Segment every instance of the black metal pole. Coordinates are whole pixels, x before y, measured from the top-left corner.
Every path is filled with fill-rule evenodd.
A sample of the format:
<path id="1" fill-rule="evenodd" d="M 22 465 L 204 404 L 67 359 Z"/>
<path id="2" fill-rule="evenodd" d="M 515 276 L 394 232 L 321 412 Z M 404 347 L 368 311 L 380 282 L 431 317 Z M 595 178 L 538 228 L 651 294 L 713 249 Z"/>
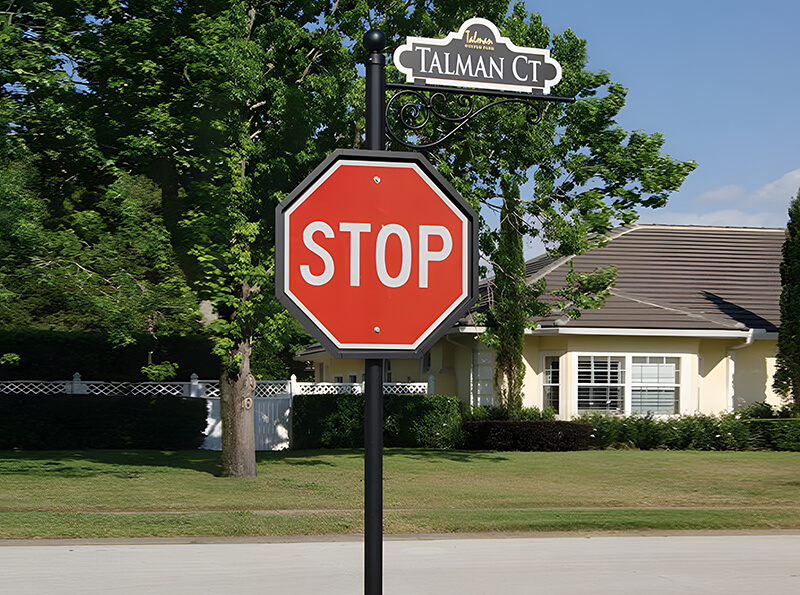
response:
<path id="1" fill-rule="evenodd" d="M 383 460 L 383 398 L 382 381 L 383 359 L 366 359 L 365 364 L 366 377 L 365 382 L 365 552 L 365 560 L 364 578 L 366 595 L 380 595 L 382 591 L 383 552 L 382 547 L 382 503 L 383 495 L 382 486 Z"/>
<path id="2" fill-rule="evenodd" d="M 385 133 L 384 129 L 386 80 L 385 73 L 385 57 L 382 52 L 385 48 L 385 34 L 379 30 L 373 29 L 364 34 L 363 43 L 365 48 L 371 51 L 366 66 L 366 148 L 370 150 L 385 150 Z"/>
<path id="3" fill-rule="evenodd" d="M 364 589 L 365 595 L 381 595 L 383 583 L 383 560 L 382 539 L 383 493 L 382 486 L 383 464 L 383 359 L 365 359 L 365 405 L 364 420 L 365 442 L 365 528 Z M 363 45 L 371 52 L 366 67 L 366 148 L 370 150 L 385 150 L 384 114 L 385 108 L 385 57 L 382 53 L 385 47 L 385 35 L 380 30 L 371 30 L 364 34 Z"/>

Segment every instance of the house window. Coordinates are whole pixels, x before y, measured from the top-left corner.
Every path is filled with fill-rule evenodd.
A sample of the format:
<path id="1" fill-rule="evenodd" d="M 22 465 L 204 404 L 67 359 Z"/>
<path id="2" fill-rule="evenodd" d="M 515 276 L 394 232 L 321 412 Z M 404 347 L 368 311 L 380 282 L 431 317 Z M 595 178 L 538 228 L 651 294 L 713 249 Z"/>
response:
<path id="1" fill-rule="evenodd" d="M 429 372 L 431 368 L 431 355 L 430 351 L 426 352 L 421 360 L 421 374 L 425 374 Z"/>
<path id="2" fill-rule="evenodd" d="M 384 382 L 392 382 L 392 371 L 391 360 L 386 359 L 384 362 Z"/>
<path id="3" fill-rule="evenodd" d="M 560 379 L 560 358 L 556 356 L 544 356 L 544 363 L 543 392 L 543 408 L 551 407 L 557 412 L 559 411 Z"/>
<path id="4" fill-rule="evenodd" d="M 578 413 L 592 411 L 603 411 L 621 414 L 625 412 L 625 358 L 620 356 L 578 356 Z"/>
<path id="5" fill-rule="evenodd" d="M 343 376 L 335 376 L 334 378 L 334 382 L 337 383 L 343 383 Z"/>
<path id="6" fill-rule="evenodd" d="M 631 413 L 676 414 L 679 410 L 680 382 L 680 357 L 644 356 L 633 356 L 632 360 L 631 375 Z"/>
<path id="7" fill-rule="evenodd" d="M 619 414 L 641 414 L 670 415 L 677 414 L 680 410 L 681 356 L 629 355 L 582 355 L 577 357 L 578 371 L 577 384 L 579 413 L 594 411 L 602 411 Z"/>
<path id="8" fill-rule="evenodd" d="M 349 382 L 352 383 L 357 383 L 357 374 L 350 374 L 349 377 Z"/>

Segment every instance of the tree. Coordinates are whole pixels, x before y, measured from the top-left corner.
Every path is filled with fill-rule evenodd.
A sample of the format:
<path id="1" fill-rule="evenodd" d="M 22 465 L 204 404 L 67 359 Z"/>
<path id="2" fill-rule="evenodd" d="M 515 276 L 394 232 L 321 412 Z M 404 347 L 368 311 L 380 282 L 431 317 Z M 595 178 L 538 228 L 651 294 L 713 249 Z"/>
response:
<path id="1" fill-rule="evenodd" d="M 786 237 L 782 250 L 782 259 L 780 270 L 782 289 L 780 299 L 780 308 L 781 318 L 778 339 L 778 351 L 773 386 L 784 398 L 792 403 L 795 410 L 800 410 L 800 189 L 790 204 L 788 212 L 789 218 L 787 226 Z"/>
<path id="2" fill-rule="evenodd" d="M 67 203 L 74 187 L 110 183 L 124 172 L 149 175 L 160 187 L 161 207 L 171 243 L 198 297 L 210 301 L 218 317 L 208 326 L 222 363 L 220 383 L 223 424 L 223 463 L 225 475 L 255 474 L 252 410 L 254 379 L 249 368 L 252 344 L 261 334 L 278 334 L 293 321 L 272 297 L 273 206 L 336 145 L 352 142 L 357 133 L 350 109 L 356 69 L 338 34 L 325 21 L 336 7 L 325 3 L 203 1 L 187 3 L 159 0 L 121 3 L 111 0 L 90 2 L 14 2 L 2 50 L 9 60 L 2 72 L 3 100 L 14 105 L 15 131 L 36 156 L 36 169 L 49 186 L 55 203 Z"/>
<path id="3" fill-rule="evenodd" d="M 491 296 L 483 321 L 490 330 L 483 339 L 497 350 L 496 379 L 507 413 L 513 417 L 520 407 L 524 368 L 521 355 L 525 329 L 532 325 L 530 317 L 556 307 L 575 317 L 586 307 L 599 307 L 614 280 L 614 268 L 599 270 L 592 274 L 570 275 L 565 288 L 548 297 L 543 285 L 526 286 L 522 238 L 539 238 L 553 256 L 575 255 L 601 244 L 610 228 L 637 220 L 637 209 L 663 207 L 669 194 L 679 188 L 696 163 L 675 160 L 660 152 L 665 140 L 660 133 L 627 132 L 614 120 L 625 104 L 626 90 L 606 72 L 588 72 L 586 42 L 569 30 L 553 37 L 538 14 L 527 14 L 522 4 L 515 4 L 508 16 L 495 16 L 502 32 L 519 46 L 549 48 L 552 56 L 562 64 L 563 77 L 552 94 L 579 99 L 572 105 L 548 104 L 538 110 L 516 104 L 492 109 L 467 129 L 460 139 L 430 153 L 438 168 L 475 207 L 498 210 L 501 216 L 498 229 L 483 226 L 480 240 L 482 253 L 493 273 Z M 416 135 L 423 143 L 437 137 L 438 131 L 432 123 Z M 525 198 L 521 198 L 520 189 L 530 187 Z M 458 103 L 449 108 L 458 112 Z"/>
<path id="4" fill-rule="evenodd" d="M 334 147 L 360 147 L 363 133 L 363 86 L 356 67 L 367 56 L 359 41 L 364 31 L 375 26 L 385 30 L 391 50 L 409 35 L 439 36 L 458 27 L 466 18 L 477 15 L 502 23 L 516 44 L 547 47 L 552 41 L 540 18 L 517 5 L 507 19 L 508 0 L 381 3 L 356 0 L 337 2 L 272 2 L 264 0 L 200 0 L 196 2 L 91 0 L 13 1 L 11 23 L 0 35 L 0 109 L 10 112 L 13 132 L 30 149 L 49 212 L 65 214 L 78 189 L 108 188 L 124 175 L 150 177 L 161 191 L 159 209 L 177 259 L 196 295 L 212 305 L 217 317 L 208 327 L 220 356 L 224 474 L 254 475 L 255 463 L 251 408 L 254 382 L 250 361 L 256 341 L 275 346 L 293 335 L 291 318 L 273 299 L 274 206 Z M 479 123 L 458 142 L 430 154 L 435 163 L 476 207 L 508 199 L 504 218 L 520 235 L 544 237 L 556 254 L 574 254 L 589 247 L 588 235 L 607 230 L 616 219 L 634 220 L 634 207 L 660 205 L 693 166 L 660 155 L 663 138 L 619 130 L 612 119 L 624 103 L 624 90 L 604 73 L 586 73 L 585 43 L 569 32 L 552 39 L 553 54 L 564 65 L 565 77 L 557 93 L 582 97 L 573 107 L 551 106 L 533 126 L 525 110 L 504 109 Z M 508 304 L 525 295 L 524 312 L 540 310 L 540 288 L 525 289 L 518 264 L 519 242 L 500 242 L 496 230 L 484 230 L 480 243 L 490 265 L 510 270 Z M 532 197 L 515 199 L 535 164 Z M 98 192 L 86 194 L 85 212 L 101 198 Z M 508 378 L 509 386 L 521 386 L 517 364 Z M 496 329 L 506 326 L 500 310 L 495 310 Z M 575 296 L 592 283 L 575 283 Z"/>

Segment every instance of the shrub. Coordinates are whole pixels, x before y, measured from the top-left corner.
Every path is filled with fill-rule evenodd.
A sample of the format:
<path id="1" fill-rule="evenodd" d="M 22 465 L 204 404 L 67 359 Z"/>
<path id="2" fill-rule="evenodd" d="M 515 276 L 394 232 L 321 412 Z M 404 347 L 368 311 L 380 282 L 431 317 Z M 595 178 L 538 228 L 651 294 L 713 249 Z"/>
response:
<path id="1" fill-rule="evenodd" d="M 110 449 L 127 448 L 172 450 L 197 448 L 203 443 L 207 414 L 205 399 L 164 396 L 155 398 L 136 396 L 58 395 L 1 395 L 0 400 L 0 449 L 24 449 L 47 450 L 72 449 Z"/>
<path id="2" fill-rule="evenodd" d="M 646 450 L 658 448 L 708 450 L 745 450 L 754 447 L 755 442 L 747 426 L 730 414 L 714 416 L 700 414 L 666 418 L 657 418 L 651 415 L 616 416 L 598 413 L 589 413 L 575 419 L 592 425 L 594 436 L 594 446 L 598 448 L 635 448 Z"/>
<path id="3" fill-rule="evenodd" d="M 498 406 L 472 406 L 461 403 L 462 421 L 506 420 L 508 419 L 506 410 L 502 407 Z M 547 407 L 542 410 L 534 406 L 532 407 L 523 407 L 520 411 L 519 421 L 526 421 L 555 420 L 558 411 L 551 407 Z"/>
<path id="4" fill-rule="evenodd" d="M 740 409 L 737 413 L 737 417 L 741 419 L 771 419 L 776 417 L 775 411 L 771 405 L 765 402 L 759 402 L 751 405 L 746 408 Z"/>
<path id="5" fill-rule="evenodd" d="M 461 416 L 458 398 L 439 395 L 384 395 L 384 446 L 394 447 L 449 448 L 456 446 L 461 441 Z M 333 448 L 362 448 L 364 443 L 364 395 L 298 395 L 293 398 L 292 427 L 292 449 Z"/>
<path id="6" fill-rule="evenodd" d="M 460 405 L 462 417 L 463 422 L 472 421 L 499 420 L 503 420 L 507 418 L 505 409 L 499 406 L 472 406 L 462 402 Z"/>
<path id="7" fill-rule="evenodd" d="M 773 436 L 773 446 L 774 450 L 789 451 L 800 452 L 800 420 L 795 419 L 789 420 L 777 420 L 773 422 L 774 431 Z"/>
<path id="8" fill-rule="evenodd" d="M 621 445 L 626 441 L 623 429 L 623 418 L 616 416 L 598 413 L 585 413 L 573 420 L 580 423 L 584 423 L 592 427 L 592 445 L 597 448 L 604 448 Z"/>
<path id="9" fill-rule="evenodd" d="M 589 448 L 592 442 L 592 425 L 575 422 L 541 420 L 537 421 L 504 421 L 489 420 L 485 421 L 469 421 L 464 423 L 464 448 L 478 450 L 515 451 L 569 451 Z"/>
<path id="10" fill-rule="evenodd" d="M 667 445 L 671 448 L 702 450 L 746 450 L 753 447 L 753 442 L 747 427 L 743 425 L 731 414 L 725 414 L 718 416 L 697 414 L 688 416 L 682 416 L 669 421 L 676 427 L 676 440 Z"/>
<path id="11" fill-rule="evenodd" d="M 741 426 L 746 428 L 749 433 L 754 448 L 787 451 L 800 451 L 800 419 L 745 419 L 738 422 Z"/>

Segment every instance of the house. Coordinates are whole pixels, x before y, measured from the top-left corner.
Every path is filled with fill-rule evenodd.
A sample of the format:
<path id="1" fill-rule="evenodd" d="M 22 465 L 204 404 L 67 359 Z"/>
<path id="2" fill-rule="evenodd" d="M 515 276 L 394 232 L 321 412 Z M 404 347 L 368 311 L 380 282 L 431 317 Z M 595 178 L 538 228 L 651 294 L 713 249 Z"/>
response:
<path id="1" fill-rule="evenodd" d="M 602 309 L 584 311 L 576 320 L 556 311 L 536 321 L 539 327 L 526 333 L 524 406 L 554 407 L 563 420 L 587 411 L 604 411 L 627 414 L 651 412 L 658 415 L 723 412 L 763 400 L 779 405 L 780 397 L 772 391 L 779 313 L 781 247 L 785 237 L 784 229 L 649 225 L 632 225 L 615 230 L 607 244 L 576 257 L 552 258 L 545 254 L 526 263 L 529 283 L 545 278 L 548 292 L 563 285 L 571 262 L 577 274 L 614 264 L 618 269 L 616 282 Z M 461 321 L 420 360 L 386 360 L 385 381 L 432 381 L 437 393 L 458 395 L 462 401 L 475 405 L 496 404 L 497 394 L 494 382 L 494 352 L 481 341 L 483 329 L 473 324 L 471 315 Z M 358 382 L 363 378 L 363 360 L 339 360 L 331 358 L 319 347 L 312 347 L 297 357 L 314 362 L 317 381 Z M 491 281 L 481 283 L 482 307 L 492 300 Z"/>

